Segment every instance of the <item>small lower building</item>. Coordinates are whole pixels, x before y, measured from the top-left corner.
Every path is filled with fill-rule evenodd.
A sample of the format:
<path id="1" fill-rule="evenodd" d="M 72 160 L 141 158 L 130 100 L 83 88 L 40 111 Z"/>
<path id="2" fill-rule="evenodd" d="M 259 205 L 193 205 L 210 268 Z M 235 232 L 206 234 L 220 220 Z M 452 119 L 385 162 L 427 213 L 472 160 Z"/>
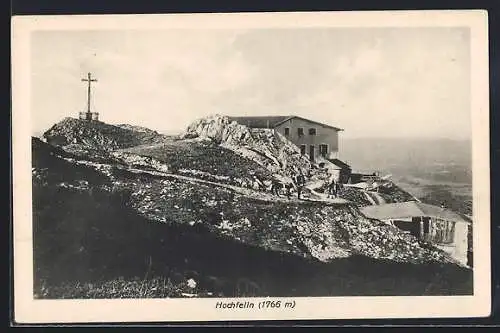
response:
<path id="1" fill-rule="evenodd" d="M 469 243 L 471 230 L 471 221 L 465 217 L 448 209 L 419 202 L 403 202 L 396 203 L 368 206 L 361 208 L 362 213 L 368 218 L 383 221 L 417 237 L 420 240 L 429 242 L 446 252 L 457 261 L 466 266 L 472 266 Z"/>
<path id="2" fill-rule="evenodd" d="M 350 166 L 346 163 L 336 158 L 329 158 L 321 163 L 330 175 L 337 181 L 344 184 L 348 183 L 351 176 L 352 170 Z"/>

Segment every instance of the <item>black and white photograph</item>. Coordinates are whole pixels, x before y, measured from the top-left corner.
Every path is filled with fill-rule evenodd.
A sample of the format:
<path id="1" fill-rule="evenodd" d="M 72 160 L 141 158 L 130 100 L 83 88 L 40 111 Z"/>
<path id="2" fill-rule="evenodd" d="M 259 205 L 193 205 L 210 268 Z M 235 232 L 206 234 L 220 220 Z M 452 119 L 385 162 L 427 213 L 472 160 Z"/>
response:
<path id="1" fill-rule="evenodd" d="M 201 320 L 219 316 L 224 319 L 268 319 L 315 318 L 333 318 L 370 317 L 395 316 L 425 316 L 489 313 L 489 212 L 487 18 L 482 11 L 421 12 L 398 13 L 301 13 L 160 15 L 23 18 L 13 25 L 13 46 L 19 41 L 13 72 L 13 114 L 15 202 L 25 206 L 14 211 L 15 284 L 27 304 L 34 304 L 53 320 L 57 314 L 52 308 L 88 307 L 84 320 L 133 320 Z M 155 307 L 154 313 L 140 312 L 140 301 Z M 100 304 L 108 304 L 105 311 L 97 312 Z M 37 316 L 26 309 L 24 317 Z"/>

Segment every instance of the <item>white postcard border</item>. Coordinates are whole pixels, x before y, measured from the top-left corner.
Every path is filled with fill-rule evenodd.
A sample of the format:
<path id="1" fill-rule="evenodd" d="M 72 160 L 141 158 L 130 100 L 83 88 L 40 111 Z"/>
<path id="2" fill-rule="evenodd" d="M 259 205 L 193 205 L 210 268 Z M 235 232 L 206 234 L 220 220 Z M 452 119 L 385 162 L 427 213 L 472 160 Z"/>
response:
<path id="1" fill-rule="evenodd" d="M 131 15 L 34 16 L 14 17 L 12 23 L 12 126 L 14 269 L 14 288 L 15 322 L 20 323 L 79 323 L 172 321 L 258 320 L 397 318 L 477 317 L 488 316 L 490 312 L 490 210 L 489 151 L 489 100 L 487 12 L 482 10 L 448 10 L 443 11 L 329 12 L 301 13 L 207 14 Z M 284 301 L 295 300 L 295 309 L 239 309 L 223 310 L 214 308 L 218 301 L 243 301 L 247 299 L 154 299 L 112 300 L 33 300 L 33 278 L 31 176 L 30 63 L 30 34 L 36 30 L 79 30 L 166 29 L 217 29 L 234 28 L 243 29 L 308 27 L 448 27 L 462 26 L 471 28 L 471 113 L 473 153 L 474 283 L 474 296 L 370 297 L 328 297 L 272 298 Z M 248 300 L 255 303 L 266 298 L 253 298 Z"/>

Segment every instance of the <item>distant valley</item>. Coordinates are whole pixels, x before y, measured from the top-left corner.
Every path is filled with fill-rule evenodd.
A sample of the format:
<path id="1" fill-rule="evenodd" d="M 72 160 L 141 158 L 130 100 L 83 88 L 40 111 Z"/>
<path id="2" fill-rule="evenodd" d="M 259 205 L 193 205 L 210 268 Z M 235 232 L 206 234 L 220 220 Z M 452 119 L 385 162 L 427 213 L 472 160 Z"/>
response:
<path id="1" fill-rule="evenodd" d="M 471 140 L 431 139 L 368 138 L 341 139 L 341 158 L 351 165 L 354 170 L 366 172 L 378 171 L 382 174 L 391 174 L 395 182 L 407 191 L 419 198 L 430 203 L 439 204 L 442 200 L 450 207 L 467 215 L 471 215 L 472 185 Z"/>

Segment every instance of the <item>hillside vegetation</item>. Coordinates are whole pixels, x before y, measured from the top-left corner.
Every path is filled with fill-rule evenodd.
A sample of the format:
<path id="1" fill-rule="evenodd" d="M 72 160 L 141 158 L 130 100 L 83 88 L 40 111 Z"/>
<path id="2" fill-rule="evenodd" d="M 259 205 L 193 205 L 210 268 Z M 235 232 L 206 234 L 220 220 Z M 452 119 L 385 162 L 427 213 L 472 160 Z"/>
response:
<path id="1" fill-rule="evenodd" d="M 281 179 L 299 171 L 293 161 L 301 158 L 285 151 L 293 148 L 281 139 L 253 133 L 240 147 L 234 142 L 198 137 L 175 140 L 126 126 L 111 130 L 101 124 L 65 121 L 65 126 L 54 126 L 45 136 L 52 145 L 33 138 L 33 178 L 35 290 L 37 297 L 50 298 L 180 297 L 188 293 L 203 296 L 286 295 L 290 296 L 337 295 L 467 294 L 471 292 L 471 271 L 458 266 L 442 251 L 419 243 L 414 237 L 379 222 L 365 219 L 354 202 L 333 203 L 275 196 L 259 185 L 275 178 Z M 113 138 L 123 130 L 149 134 L 138 138 Z M 95 130 L 99 139 L 73 138 L 78 132 L 88 135 Z M 190 278 L 197 282 L 195 287 L 187 285 Z M 99 142 L 107 143 L 102 150 Z M 253 156 L 248 151 L 262 153 Z"/>
<path id="2" fill-rule="evenodd" d="M 256 175 L 257 179 L 267 180 L 272 178 L 272 174 L 269 170 L 255 162 L 238 155 L 226 148 L 220 146 L 210 141 L 194 140 L 178 140 L 170 142 L 154 145 L 138 146 L 123 150 L 124 153 L 129 153 L 136 155 L 152 157 L 163 163 L 167 164 L 172 171 L 183 174 L 190 174 L 194 176 L 210 178 L 210 176 L 222 176 L 234 181 L 238 180 L 249 179 Z M 214 181 L 218 177 L 212 177 Z"/>

